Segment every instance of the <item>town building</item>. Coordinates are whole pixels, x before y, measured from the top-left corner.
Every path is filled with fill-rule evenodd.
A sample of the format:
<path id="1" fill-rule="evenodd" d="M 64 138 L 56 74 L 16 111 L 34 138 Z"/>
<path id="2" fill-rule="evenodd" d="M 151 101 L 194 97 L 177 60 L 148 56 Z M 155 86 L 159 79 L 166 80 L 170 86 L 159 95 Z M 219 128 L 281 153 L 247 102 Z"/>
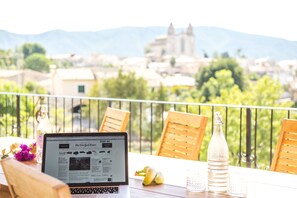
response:
<path id="1" fill-rule="evenodd" d="M 188 56 L 192 57 L 195 56 L 195 35 L 194 35 L 192 26 L 190 24 L 185 32 L 183 31 L 179 33 L 176 33 L 175 28 L 174 29 L 172 22 L 168 28 L 167 34 L 166 36 L 162 36 L 155 38 L 155 40 L 147 45 L 145 50 L 146 54 L 145 54 L 147 58 L 149 58 L 153 60 L 158 60 L 159 58 L 168 56 L 171 57 Z"/>

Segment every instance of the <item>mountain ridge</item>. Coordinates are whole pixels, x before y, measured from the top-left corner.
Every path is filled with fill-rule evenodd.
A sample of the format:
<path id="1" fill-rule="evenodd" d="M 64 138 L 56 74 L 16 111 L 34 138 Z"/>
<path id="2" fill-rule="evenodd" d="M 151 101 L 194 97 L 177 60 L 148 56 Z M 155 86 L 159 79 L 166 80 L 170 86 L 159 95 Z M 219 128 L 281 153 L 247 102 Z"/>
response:
<path id="1" fill-rule="evenodd" d="M 166 36 L 167 32 L 167 27 L 154 26 L 150 27 L 137 27 L 127 26 L 118 28 L 95 31 L 74 31 L 54 30 L 38 34 L 19 34 L 11 33 L 5 30 L 0 30 L 0 49 L 13 49 L 27 42 L 36 42 L 42 45 L 46 50 L 48 55 L 65 54 L 72 53 L 86 55 L 96 53 L 116 55 L 121 57 L 144 56 L 144 49 L 146 45 L 157 37 L 162 36 Z M 208 26 L 192 27 L 195 35 L 195 41 L 196 53 L 200 58 L 205 54 L 211 56 L 215 53 L 219 53 L 228 52 L 229 56 L 234 56 L 239 48 L 243 56 L 244 55 L 249 58 L 257 58 L 268 57 L 275 60 L 297 59 L 297 41 L 291 41 L 281 38 L 244 33 L 223 28 Z M 187 28 L 175 28 L 176 33 L 183 31 Z"/>

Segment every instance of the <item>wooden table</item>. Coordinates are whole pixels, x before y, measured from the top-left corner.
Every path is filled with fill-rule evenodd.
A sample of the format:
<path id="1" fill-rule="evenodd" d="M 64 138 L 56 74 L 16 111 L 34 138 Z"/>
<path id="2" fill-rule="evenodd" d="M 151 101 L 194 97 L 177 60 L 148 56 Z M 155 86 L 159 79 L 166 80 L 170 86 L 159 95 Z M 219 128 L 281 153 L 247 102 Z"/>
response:
<path id="1" fill-rule="evenodd" d="M 165 188 L 168 186 L 172 186 L 176 187 L 177 192 L 167 191 L 165 192 L 173 195 L 176 193 L 182 197 L 231 197 L 228 195 L 216 195 L 213 193 L 208 192 L 198 193 L 190 193 L 185 190 L 186 180 L 186 168 L 193 166 L 197 166 L 197 168 L 202 168 L 207 169 L 207 163 L 198 161 L 184 160 L 169 158 L 140 154 L 129 153 L 129 158 L 130 162 L 129 164 L 130 178 L 134 178 L 136 176 L 131 175 L 131 171 L 135 170 L 140 169 L 145 165 L 149 165 L 154 167 L 160 171 L 162 171 L 165 177 Z M 239 172 L 245 175 L 247 179 L 248 183 L 248 197 L 257 198 L 270 197 L 297 197 L 297 175 L 287 174 L 263 170 L 239 167 L 229 166 L 229 172 Z M 183 189 L 182 190 L 178 190 L 177 186 Z M 153 190 L 157 191 L 158 187 Z"/>
<path id="2" fill-rule="evenodd" d="M 206 162 L 193 161 L 189 160 L 184 160 L 148 155 L 143 154 L 129 153 L 129 182 L 132 198 L 144 198 L 142 197 L 159 198 L 188 197 L 188 198 L 197 197 L 232 197 L 226 194 L 216 194 L 209 192 L 194 193 L 186 191 L 186 169 L 191 166 L 197 166 L 197 168 L 203 168 L 206 170 L 207 166 Z M 248 197 L 254 198 L 271 197 L 297 197 L 297 175 L 287 174 L 261 170 L 229 166 L 229 172 L 238 171 L 246 175 L 248 182 Z M 134 175 L 136 170 L 140 170 L 147 165 L 151 166 L 164 173 L 165 181 L 163 185 L 151 186 L 142 186 L 142 177 L 138 177 Z M 1 166 L 0 167 L 0 193 L 8 190 L 7 185 Z M 35 169 L 40 170 L 40 165 L 32 162 L 24 162 Z M 0 137 L 0 150 L 1 148 L 1 138 Z M 1 193 L 1 198 L 3 197 Z"/>

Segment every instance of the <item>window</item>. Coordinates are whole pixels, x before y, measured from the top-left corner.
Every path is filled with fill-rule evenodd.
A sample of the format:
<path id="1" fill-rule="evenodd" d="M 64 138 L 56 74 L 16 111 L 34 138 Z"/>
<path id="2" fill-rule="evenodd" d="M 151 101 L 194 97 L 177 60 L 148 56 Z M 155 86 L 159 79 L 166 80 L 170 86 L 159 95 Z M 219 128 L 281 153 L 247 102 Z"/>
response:
<path id="1" fill-rule="evenodd" d="M 78 93 L 85 93 L 85 86 L 83 85 L 78 85 Z"/>
<path id="2" fill-rule="evenodd" d="M 185 53 L 185 42 L 184 38 L 181 38 L 181 52 L 182 54 Z"/>

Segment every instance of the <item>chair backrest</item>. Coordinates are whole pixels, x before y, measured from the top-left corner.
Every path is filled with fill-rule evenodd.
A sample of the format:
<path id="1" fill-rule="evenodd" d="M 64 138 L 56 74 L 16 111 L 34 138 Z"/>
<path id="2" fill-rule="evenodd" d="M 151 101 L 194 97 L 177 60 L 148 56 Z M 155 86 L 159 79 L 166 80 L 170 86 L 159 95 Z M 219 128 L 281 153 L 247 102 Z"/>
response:
<path id="1" fill-rule="evenodd" d="M 39 197 L 48 198 L 66 198 L 71 197 L 70 191 L 68 185 L 57 179 L 45 174 L 33 169 L 33 168 L 16 160 L 11 158 L 8 158 L 1 161 L 3 171 L 6 178 L 11 195 L 14 198 L 18 197 L 23 198 L 41 198 Z"/>
<path id="2" fill-rule="evenodd" d="M 176 158 L 186 159 L 193 160 L 198 160 L 198 157 L 202 143 L 203 138 L 204 136 L 208 118 L 204 116 L 194 114 L 179 112 L 169 111 L 165 123 L 163 130 L 159 147 L 155 155 Z"/>
<path id="3" fill-rule="evenodd" d="M 106 111 L 100 127 L 99 132 L 126 132 L 126 127 L 128 123 L 129 119 L 130 112 L 118 109 L 108 107 Z"/>
<path id="4" fill-rule="evenodd" d="M 270 170 L 273 171 L 289 173 L 293 174 L 297 174 L 297 120 L 289 119 L 283 119 L 279 137 L 278 140 L 275 151 Z"/>

